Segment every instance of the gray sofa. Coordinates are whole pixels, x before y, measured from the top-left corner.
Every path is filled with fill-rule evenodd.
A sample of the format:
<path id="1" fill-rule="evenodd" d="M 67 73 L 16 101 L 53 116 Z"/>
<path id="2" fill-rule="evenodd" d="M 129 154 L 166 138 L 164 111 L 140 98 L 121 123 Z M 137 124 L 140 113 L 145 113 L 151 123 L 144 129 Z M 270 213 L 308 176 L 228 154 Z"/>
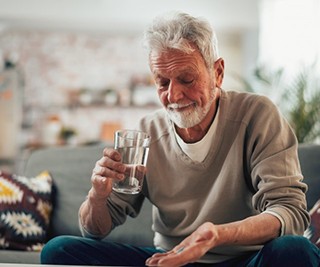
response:
<path id="1" fill-rule="evenodd" d="M 58 235 L 70 234 L 73 235 L 79 235 L 77 212 L 80 205 L 84 200 L 90 186 L 90 178 L 92 170 L 96 161 L 101 157 L 104 144 L 80 147 L 69 147 L 49 148 L 33 151 L 24 163 L 22 173 L 27 176 L 31 176 L 36 175 L 44 170 L 49 170 L 53 177 L 55 190 L 54 207 L 48 239 Z M 152 245 L 153 234 L 151 228 L 151 206 L 150 202 L 146 201 L 140 214 L 137 219 L 128 218 L 127 222 L 123 225 L 114 230 L 108 239 L 140 245 Z M 320 145 L 301 145 L 299 148 L 299 154 L 302 170 L 305 177 L 305 182 L 310 186 L 307 194 L 308 208 L 311 208 L 320 197 Z M 32 252 L 5 250 L 0 250 L 0 263 L 25 263 L 34 264 L 39 263 L 39 252 Z"/>

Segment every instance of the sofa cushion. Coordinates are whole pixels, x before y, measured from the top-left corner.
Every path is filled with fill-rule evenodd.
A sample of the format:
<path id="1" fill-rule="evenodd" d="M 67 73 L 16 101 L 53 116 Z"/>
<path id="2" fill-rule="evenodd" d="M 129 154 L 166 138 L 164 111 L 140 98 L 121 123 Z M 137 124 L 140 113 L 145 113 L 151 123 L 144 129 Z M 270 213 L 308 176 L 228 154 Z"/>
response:
<path id="1" fill-rule="evenodd" d="M 43 169 L 48 170 L 54 179 L 53 192 L 53 207 L 52 218 L 49 233 L 49 238 L 60 235 L 70 234 L 71 235 L 81 235 L 78 224 L 78 211 L 81 204 L 85 199 L 91 185 L 90 179 L 96 161 L 101 157 L 104 145 L 94 145 L 90 146 L 73 147 L 71 146 L 59 147 L 51 147 L 32 151 L 25 164 L 23 174 L 31 176 Z"/>
<path id="2" fill-rule="evenodd" d="M 40 252 L 36 251 L 31 251 L 11 250 L 0 250 L 0 266 L 5 267 L 7 265 L 1 265 L 1 263 L 9 263 L 7 267 L 14 267 L 10 264 L 14 263 L 18 263 L 22 265 L 19 267 L 30 267 L 35 266 L 31 264 L 40 264 Z M 28 266 L 31 265 L 33 266 Z"/>
<path id="3" fill-rule="evenodd" d="M 79 147 L 55 147 L 32 151 L 25 163 L 23 167 L 23 172 L 27 175 L 33 175 L 43 168 L 48 169 L 54 178 L 54 206 L 51 223 L 50 232 L 50 237 L 61 235 L 81 235 L 78 223 L 78 211 L 81 204 L 85 199 L 88 192 L 91 186 L 91 179 L 92 171 L 97 160 L 101 158 L 104 148 L 110 144 L 103 144 Z M 129 216 L 124 225 L 115 228 L 107 238 L 109 240 L 128 243 L 135 245 L 143 245 L 147 246 L 153 244 L 153 232 L 151 228 L 152 218 L 152 204 L 146 199 L 144 204 L 138 217 L 133 219 Z"/>
<path id="4" fill-rule="evenodd" d="M 33 251 L 39 251 L 47 240 L 46 235 L 49 224 L 52 207 L 52 179 L 49 173 L 45 171 L 34 177 L 29 178 L 0 171 L 0 247 L 4 249 L 24 250 Z"/>

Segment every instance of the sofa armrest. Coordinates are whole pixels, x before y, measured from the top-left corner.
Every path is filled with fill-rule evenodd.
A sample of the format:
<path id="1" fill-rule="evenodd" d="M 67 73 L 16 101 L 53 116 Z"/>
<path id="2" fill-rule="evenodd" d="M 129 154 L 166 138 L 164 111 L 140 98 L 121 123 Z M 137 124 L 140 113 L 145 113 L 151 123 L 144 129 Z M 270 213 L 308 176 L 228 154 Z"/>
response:
<path id="1" fill-rule="evenodd" d="M 304 177 L 304 181 L 308 186 L 307 197 L 308 209 L 311 209 L 318 199 L 320 199 L 320 145 L 314 144 L 300 144 L 298 149 L 298 153 L 301 167 L 301 170 Z"/>

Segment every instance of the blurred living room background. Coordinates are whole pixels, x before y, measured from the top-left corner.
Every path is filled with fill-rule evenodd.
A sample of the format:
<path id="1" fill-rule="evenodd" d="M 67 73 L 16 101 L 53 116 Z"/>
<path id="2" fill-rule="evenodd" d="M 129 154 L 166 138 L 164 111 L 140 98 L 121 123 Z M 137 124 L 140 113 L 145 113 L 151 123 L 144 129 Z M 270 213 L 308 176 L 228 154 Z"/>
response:
<path id="1" fill-rule="evenodd" d="M 23 151 L 50 146 L 73 145 L 88 145 L 100 142 L 112 142 L 114 130 L 122 128 L 133 128 L 142 116 L 161 107 L 148 68 L 147 56 L 142 44 L 143 31 L 155 16 L 174 10 L 181 11 L 206 18 L 215 29 L 219 42 L 220 56 L 224 58 L 226 67 L 223 90 L 245 90 L 267 95 L 274 101 L 285 115 L 297 134 L 299 142 L 319 142 L 320 128 L 320 66 L 318 60 L 320 53 L 320 0 L 122 0 L 0 0 L 0 167 L 12 169 Z"/>

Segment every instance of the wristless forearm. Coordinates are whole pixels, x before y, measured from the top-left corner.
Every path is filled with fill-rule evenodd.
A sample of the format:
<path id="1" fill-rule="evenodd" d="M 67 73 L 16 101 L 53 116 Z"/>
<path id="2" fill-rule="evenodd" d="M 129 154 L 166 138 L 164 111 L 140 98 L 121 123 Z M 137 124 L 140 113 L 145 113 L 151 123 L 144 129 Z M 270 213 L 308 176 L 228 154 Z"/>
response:
<path id="1" fill-rule="evenodd" d="M 98 236 L 104 237 L 111 231 L 112 227 L 112 222 L 111 217 L 107 208 L 106 199 L 98 199 L 94 197 L 89 193 L 86 200 L 82 204 L 79 210 L 79 220 L 82 227 L 88 232 L 93 235 Z"/>
<path id="2" fill-rule="evenodd" d="M 218 237 L 217 241 L 218 245 L 228 245 L 232 244 L 245 245 L 261 245 L 279 236 L 280 235 L 281 225 L 280 221 L 274 216 L 269 214 L 262 214 L 247 218 L 244 220 L 227 224 L 221 225 L 217 225 L 218 233 Z"/>

